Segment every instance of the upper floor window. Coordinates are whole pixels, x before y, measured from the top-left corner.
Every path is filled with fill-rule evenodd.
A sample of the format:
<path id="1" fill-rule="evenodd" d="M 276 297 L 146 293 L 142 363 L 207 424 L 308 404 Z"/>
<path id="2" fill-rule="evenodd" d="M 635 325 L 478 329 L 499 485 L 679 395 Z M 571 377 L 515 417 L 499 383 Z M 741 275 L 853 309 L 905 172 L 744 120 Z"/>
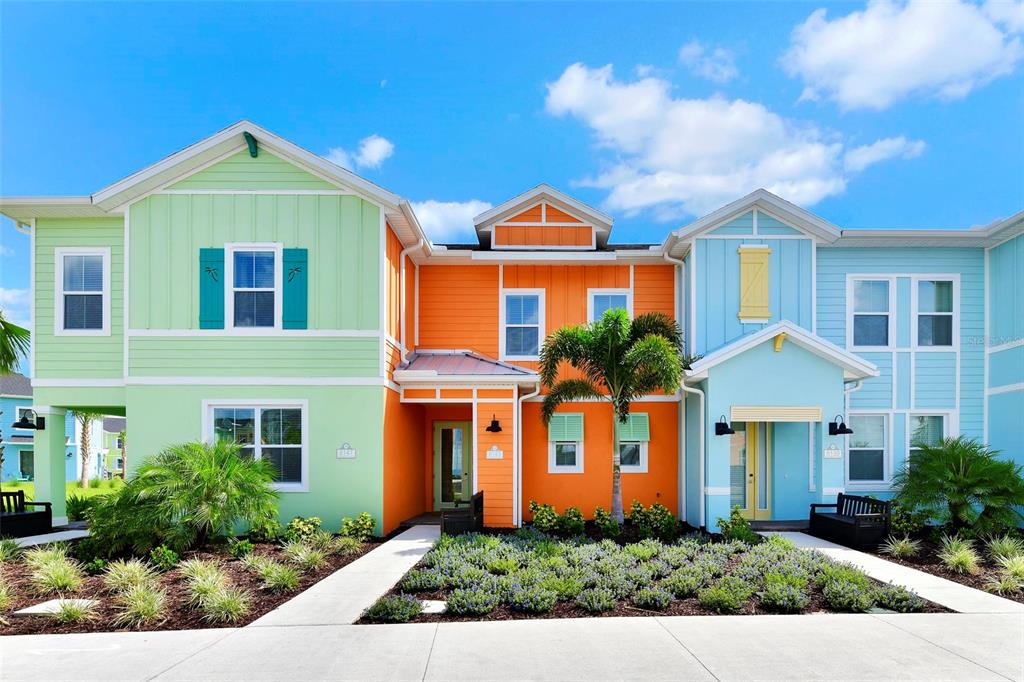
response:
<path id="1" fill-rule="evenodd" d="M 950 280 L 918 280 L 917 285 L 917 346 L 954 346 L 954 321 L 953 317 L 954 283 Z"/>
<path id="2" fill-rule="evenodd" d="M 524 289 L 507 289 L 503 295 L 502 307 L 501 352 L 502 359 L 511 359 L 534 360 L 538 359 L 540 347 L 544 336 L 544 290 Z"/>
<path id="3" fill-rule="evenodd" d="M 592 322 L 601 319 L 606 311 L 613 309 L 622 309 L 632 316 L 631 293 L 629 289 L 590 289 L 588 299 L 588 320 Z"/>
<path id="4" fill-rule="evenodd" d="M 847 479 L 850 484 L 863 486 L 878 483 L 885 483 L 888 479 L 889 466 L 888 461 L 888 450 L 887 417 L 883 415 L 850 415 L 849 420 L 853 434 L 848 437 L 848 462 Z"/>
<path id="5" fill-rule="evenodd" d="M 228 276 L 231 288 L 227 298 L 229 308 L 227 318 L 235 329 L 252 328 L 256 329 L 279 328 L 281 317 L 281 273 L 280 250 L 277 245 L 227 245 L 226 261 L 231 270 Z"/>
<path id="6" fill-rule="evenodd" d="M 68 248 L 55 249 L 56 272 L 55 335 L 110 335 L 110 248 Z"/>
<path id="7" fill-rule="evenodd" d="M 240 455 L 267 460 L 273 465 L 278 489 L 295 491 L 306 489 L 307 463 L 305 428 L 305 405 L 300 403 L 290 404 L 277 404 L 267 400 L 267 404 L 247 403 L 208 404 L 207 409 L 208 437 L 213 441 L 235 443 L 241 446 Z"/>
<path id="8" fill-rule="evenodd" d="M 886 280 L 854 280 L 853 285 L 852 318 L 852 346 L 887 347 L 890 341 L 890 282 Z"/>

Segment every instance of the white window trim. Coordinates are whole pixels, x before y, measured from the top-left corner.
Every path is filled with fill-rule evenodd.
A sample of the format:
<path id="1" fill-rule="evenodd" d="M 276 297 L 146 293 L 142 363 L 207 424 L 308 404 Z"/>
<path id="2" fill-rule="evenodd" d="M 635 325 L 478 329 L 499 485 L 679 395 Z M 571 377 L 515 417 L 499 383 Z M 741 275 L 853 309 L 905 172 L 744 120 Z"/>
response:
<path id="1" fill-rule="evenodd" d="M 23 415 L 27 417 L 25 413 L 33 411 L 31 407 L 15 407 L 15 421 L 19 421 Z M 31 429 L 18 428 L 17 431 L 26 431 Z"/>
<path id="2" fill-rule="evenodd" d="M 896 293 L 896 277 L 889 275 L 873 275 L 847 274 L 846 292 L 846 348 L 861 351 L 890 350 L 896 346 L 896 308 L 897 304 Z M 888 283 L 888 312 L 855 312 L 855 283 L 860 281 L 883 281 Z M 854 345 L 854 323 L 855 315 L 883 315 L 887 315 L 887 345 Z"/>
<path id="3" fill-rule="evenodd" d="M 858 411 L 850 410 L 850 417 L 881 417 L 883 421 L 883 480 L 861 480 L 853 481 L 850 477 L 850 436 L 845 436 L 845 472 L 846 488 L 850 490 L 877 490 L 891 487 L 892 475 L 893 440 L 892 429 L 892 414 L 884 411 Z"/>
<path id="4" fill-rule="evenodd" d="M 539 351 L 543 344 L 545 337 L 545 314 L 546 310 L 545 289 L 541 288 L 504 288 L 500 290 L 499 305 L 499 359 L 503 361 L 511 360 L 516 361 L 539 361 Z M 520 295 L 538 295 L 538 355 L 510 355 L 506 353 L 506 301 L 508 296 L 517 296 Z M 520 326 L 533 326 L 531 325 L 516 325 Z"/>
<path id="5" fill-rule="evenodd" d="M 620 464 L 620 472 L 623 474 L 644 474 L 648 473 L 648 441 L 643 441 L 628 440 L 624 441 L 620 441 L 620 446 L 631 443 L 637 443 L 640 447 L 640 461 L 639 465 L 628 465 Z"/>
<path id="6" fill-rule="evenodd" d="M 633 317 L 633 294 L 631 289 L 625 288 L 592 288 L 587 290 L 587 319 L 590 323 L 596 321 L 594 315 L 594 300 L 597 295 L 620 295 L 626 297 L 626 310 L 631 320 Z"/>
<path id="7" fill-rule="evenodd" d="M 54 336 L 111 336 L 111 287 L 110 283 L 111 251 L 110 247 L 57 247 L 54 251 L 55 268 L 54 307 Z M 98 329 L 64 329 L 64 257 L 70 255 L 89 255 L 102 257 L 102 327 Z"/>
<path id="8" fill-rule="evenodd" d="M 913 350 L 932 351 L 944 351 L 951 352 L 960 350 L 960 274 L 916 274 L 911 277 L 911 324 L 912 346 Z M 952 313 L 923 313 L 919 311 L 919 285 L 921 281 L 952 282 Z M 952 316 L 952 345 L 938 345 L 922 346 L 919 342 L 919 325 L 918 318 L 922 315 L 935 315 Z"/>
<path id="9" fill-rule="evenodd" d="M 942 420 L 942 437 L 946 438 L 950 437 L 950 427 L 952 420 L 951 412 L 947 411 L 923 411 L 920 410 L 908 412 L 905 432 L 906 442 L 906 446 L 905 450 L 908 463 L 911 452 L 911 444 L 913 440 L 913 434 L 911 430 L 911 420 L 915 417 L 940 417 Z"/>
<path id="10" fill-rule="evenodd" d="M 584 472 L 584 447 L 582 441 L 549 441 L 548 474 L 579 474 Z M 568 444 L 571 443 L 576 445 L 576 466 L 556 465 L 556 451 L 555 446 L 558 444 Z"/>
<path id="11" fill-rule="evenodd" d="M 282 330 L 283 310 L 283 244 L 279 242 L 234 242 L 225 244 L 224 249 L 225 262 L 224 266 L 225 282 L 225 330 L 229 330 L 235 334 L 265 334 L 269 331 L 278 331 Z M 236 327 L 234 323 L 234 288 L 233 256 L 236 251 L 269 251 L 274 253 L 274 327 Z"/>
<path id="12" fill-rule="evenodd" d="M 211 444 L 215 442 L 213 412 L 214 408 L 253 408 L 257 411 L 254 441 L 260 438 L 259 408 L 291 408 L 300 409 L 301 419 L 301 483 L 274 483 L 274 489 L 283 492 L 309 492 L 309 419 L 308 400 L 303 399 L 297 400 L 269 399 L 262 400 L 254 399 L 230 400 L 202 400 L 202 431 L 205 442 Z"/>

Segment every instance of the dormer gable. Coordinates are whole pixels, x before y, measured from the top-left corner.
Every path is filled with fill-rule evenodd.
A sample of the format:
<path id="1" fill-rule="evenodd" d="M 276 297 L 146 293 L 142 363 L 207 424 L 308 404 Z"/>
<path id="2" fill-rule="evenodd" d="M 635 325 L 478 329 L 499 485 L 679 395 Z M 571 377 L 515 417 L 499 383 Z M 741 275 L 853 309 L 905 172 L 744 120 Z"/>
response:
<path id="1" fill-rule="evenodd" d="M 595 250 L 606 245 L 612 224 L 611 217 L 547 185 L 542 184 L 474 218 L 474 224 L 482 246 L 495 250 L 566 251 L 582 251 Z"/>

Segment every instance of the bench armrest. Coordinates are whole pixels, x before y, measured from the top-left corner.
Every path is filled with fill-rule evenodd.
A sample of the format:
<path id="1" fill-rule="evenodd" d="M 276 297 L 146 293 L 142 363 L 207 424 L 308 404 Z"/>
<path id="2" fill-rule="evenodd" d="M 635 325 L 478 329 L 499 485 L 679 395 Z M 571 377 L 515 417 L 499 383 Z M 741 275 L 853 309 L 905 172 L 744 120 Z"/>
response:
<path id="1" fill-rule="evenodd" d="M 26 501 L 24 506 L 42 506 L 48 508 L 52 508 L 52 503 L 48 502 L 38 502 Z"/>
<path id="2" fill-rule="evenodd" d="M 810 506 L 812 511 L 821 508 L 837 508 L 837 504 L 835 503 L 830 504 L 822 503 L 812 503 Z"/>

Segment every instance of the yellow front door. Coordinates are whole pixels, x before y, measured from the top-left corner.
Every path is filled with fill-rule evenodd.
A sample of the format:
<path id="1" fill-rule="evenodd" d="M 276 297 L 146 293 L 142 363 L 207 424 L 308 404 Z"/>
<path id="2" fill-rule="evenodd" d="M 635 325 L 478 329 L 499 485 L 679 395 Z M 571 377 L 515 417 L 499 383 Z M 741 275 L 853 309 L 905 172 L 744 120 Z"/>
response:
<path id="1" fill-rule="evenodd" d="M 771 518 L 771 424 L 758 422 L 739 422 L 731 424 L 736 433 L 729 436 L 730 440 L 730 507 L 738 507 L 745 518 L 761 520 Z"/>

